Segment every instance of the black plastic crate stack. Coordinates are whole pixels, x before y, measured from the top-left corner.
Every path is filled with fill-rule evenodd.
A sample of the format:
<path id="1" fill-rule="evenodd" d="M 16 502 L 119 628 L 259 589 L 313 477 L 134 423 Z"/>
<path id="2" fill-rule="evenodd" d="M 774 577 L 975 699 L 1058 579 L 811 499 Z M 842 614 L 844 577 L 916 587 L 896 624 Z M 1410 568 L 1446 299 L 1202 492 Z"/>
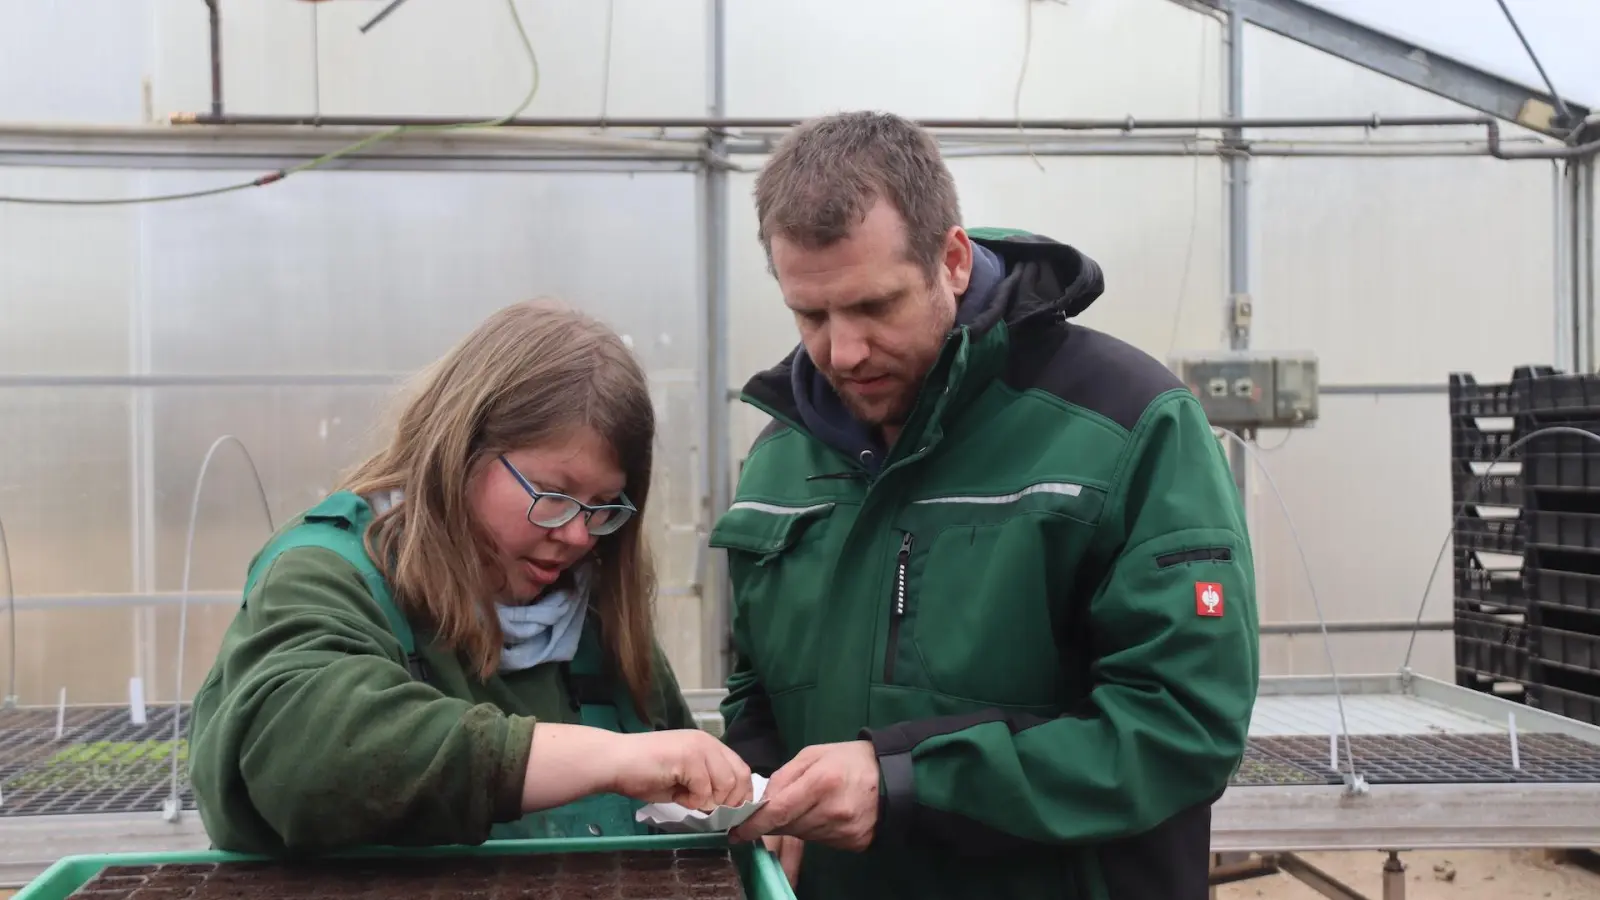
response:
<path id="1" fill-rule="evenodd" d="M 1523 398 L 1534 377 L 1553 374 L 1553 369 L 1517 368 L 1510 383 L 1480 384 L 1471 375 L 1457 374 L 1450 377 L 1452 510 L 1460 510 L 1453 523 L 1455 668 L 1457 683 L 1512 699 L 1525 699 L 1527 687 L 1536 679 L 1532 664 L 1532 611 L 1524 583 L 1526 536 L 1524 475 L 1519 471 L 1523 448 L 1509 449 L 1524 435 Z"/>
<path id="2" fill-rule="evenodd" d="M 1519 429 L 1532 435 L 1522 448 L 1523 516 L 1526 541 L 1524 582 L 1531 604 L 1533 686 L 1529 690 L 1530 703 L 1574 719 L 1600 725 L 1600 441 L 1577 433 L 1533 434 L 1541 429 L 1559 426 L 1600 435 L 1600 374 L 1546 374 L 1521 384 Z"/>

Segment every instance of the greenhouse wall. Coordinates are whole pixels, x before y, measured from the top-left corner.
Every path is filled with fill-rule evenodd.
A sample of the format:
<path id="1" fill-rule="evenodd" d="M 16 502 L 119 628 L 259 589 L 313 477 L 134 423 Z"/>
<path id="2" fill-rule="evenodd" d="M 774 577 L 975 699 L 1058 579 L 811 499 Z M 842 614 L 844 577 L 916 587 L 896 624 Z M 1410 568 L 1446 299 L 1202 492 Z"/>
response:
<path id="1" fill-rule="evenodd" d="M 593 311 L 627 335 L 649 371 L 661 424 L 660 466 L 649 519 L 663 574 L 661 638 L 687 686 L 700 687 L 705 608 L 696 589 L 706 517 L 704 359 L 719 342 L 727 349 L 732 388 L 792 350 L 796 334 L 757 244 L 750 192 L 761 157 L 746 155 L 729 179 L 729 325 L 726 334 L 706 333 L 701 176 L 683 164 L 514 172 L 446 168 L 310 172 L 265 188 L 188 202 L 94 208 L 0 207 L 0 504 L 18 596 L 19 692 L 26 702 L 119 700 L 136 674 L 153 700 L 173 696 L 178 607 L 128 596 L 181 592 L 190 509 L 201 461 L 220 435 L 237 436 L 258 468 L 274 523 L 311 504 L 376 443 L 400 386 L 492 309 L 525 297 L 554 294 Z M 1484 158 L 1259 158 L 1250 162 L 1250 250 L 1255 348 L 1317 352 L 1327 393 L 1315 428 L 1261 435 L 1264 466 L 1248 483 L 1264 622 L 1316 618 L 1292 533 L 1302 540 L 1323 612 L 1334 621 L 1413 618 L 1450 516 L 1444 381 L 1455 370 L 1500 380 L 1516 365 L 1556 358 L 1553 164 Z M 727 115 L 794 117 L 867 106 L 919 117 L 1209 118 L 1222 115 L 1222 29 L 1217 20 L 1167 0 L 977 3 L 970 0 L 728 0 L 726 28 Z M 1108 292 L 1081 320 L 1158 356 L 1225 347 L 1225 167 L 1212 156 L 1128 156 L 952 157 L 967 224 L 1029 228 L 1076 245 L 1106 268 Z M 221 5 L 224 102 L 229 113 L 502 116 L 528 91 L 530 67 L 502 0 L 411 1 L 363 35 L 373 5 L 232 0 Z M 133 126 L 211 107 L 206 5 L 172 0 L 83 0 L 0 5 L 0 122 Z M 701 116 L 709 110 L 708 11 L 705 0 L 517 0 L 538 59 L 539 87 L 524 116 Z M 190 694 L 210 663 L 250 558 L 269 529 L 244 455 L 219 447 L 200 499 L 188 589 L 208 597 L 189 606 L 181 690 Z M 1253 28 L 1246 31 L 1245 113 L 1260 116 L 1458 115 L 1460 107 Z M 143 195 L 231 183 L 259 172 L 93 166 L 64 159 L 0 165 L 0 194 L 88 197 Z M 1404 654 L 1407 635 L 1334 636 L 1339 671 L 1393 671 Z M 1269 673 L 1325 671 L 1320 636 L 1263 638 Z M 1274 133 L 1275 140 L 1482 140 L 1482 128 Z M 1418 639 L 1419 668 L 1449 678 L 1450 635 L 1433 631 Z M 764 421 L 735 403 L 730 452 L 736 464 Z M 1443 566 L 1424 615 L 1447 617 L 1450 577 Z"/>

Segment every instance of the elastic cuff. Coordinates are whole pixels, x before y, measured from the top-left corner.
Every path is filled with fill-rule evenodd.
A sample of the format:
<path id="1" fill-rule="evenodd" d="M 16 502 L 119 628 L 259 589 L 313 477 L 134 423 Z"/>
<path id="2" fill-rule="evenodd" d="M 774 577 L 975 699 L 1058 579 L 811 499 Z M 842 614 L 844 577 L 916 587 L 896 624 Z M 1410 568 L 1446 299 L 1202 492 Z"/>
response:
<path id="1" fill-rule="evenodd" d="M 498 823 L 515 821 L 523 816 L 522 800 L 536 719 L 531 717 L 508 716 L 504 747 L 501 752 L 499 787 L 493 799 L 493 821 Z"/>
<path id="2" fill-rule="evenodd" d="M 880 839 L 901 840 L 909 833 L 913 824 L 916 804 L 914 766 L 911 750 L 902 737 L 891 729 L 888 733 L 876 733 L 871 729 L 862 729 L 858 738 L 871 742 L 877 755 L 880 772 L 879 799 L 879 817 L 874 839 L 874 844 Z"/>

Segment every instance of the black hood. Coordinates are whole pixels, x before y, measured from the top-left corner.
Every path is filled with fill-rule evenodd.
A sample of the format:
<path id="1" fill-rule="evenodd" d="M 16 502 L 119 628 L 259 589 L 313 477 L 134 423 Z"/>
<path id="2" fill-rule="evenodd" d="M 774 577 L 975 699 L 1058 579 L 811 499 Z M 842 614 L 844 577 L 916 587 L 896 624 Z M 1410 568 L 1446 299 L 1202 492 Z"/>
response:
<path id="1" fill-rule="evenodd" d="M 956 325 L 981 333 L 1003 320 L 1012 329 L 1038 317 L 1071 318 L 1089 307 L 1104 291 L 1103 275 L 1097 263 L 1076 249 L 1040 236 L 1024 234 L 997 239 L 973 236 L 974 260 L 968 287 L 958 300 Z M 757 376 L 746 388 L 755 396 L 782 408 L 793 406 L 793 413 L 816 438 L 862 463 L 870 471 L 876 471 L 887 455 L 887 448 L 870 428 L 855 420 L 801 345 L 780 365 Z M 789 397 L 774 396 L 781 391 Z"/>

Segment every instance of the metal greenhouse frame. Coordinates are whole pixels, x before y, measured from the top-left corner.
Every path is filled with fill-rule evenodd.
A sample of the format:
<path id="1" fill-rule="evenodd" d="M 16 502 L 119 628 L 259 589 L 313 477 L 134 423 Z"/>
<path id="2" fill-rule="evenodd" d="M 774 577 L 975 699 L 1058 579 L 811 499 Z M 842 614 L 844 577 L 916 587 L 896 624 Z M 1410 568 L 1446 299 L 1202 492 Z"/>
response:
<path id="1" fill-rule="evenodd" d="M 1594 158 L 1600 151 L 1600 119 L 1587 108 L 1445 58 L 1296 0 L 1173 0 L 1226 23 L 1226 116 L 1210 119 L 926 120 L 952 156 L 1215 156 L 1226 173 L 1228 291 L 1218 314 L 1236 350 L 1251 346 L 1250 167 L 1254 157 L 1488 156 L 1506 160 L 1546 160 L 1560 169 L 1555 194 L 1561 227 L 1555 311 L 1564 326 L 1563 365 L 1595 371 Z M 1391 675 L 1264 679 L 1257 738 L 1329 738 L 1328 721 L 1298 722 L 1299 711 L 1348 706 L 1344 751 L 1399 715 L 1430 733 L 1526 742 L 1525 766 L 1493 760 L 1479 765 L 1479 776 L 1367 782 L 1358 767 L 1379 765 L 1366 757 L 1344 774 L 1277 784 L 1237 785 L 1217 805 L 1213 849 L 1218 852 L 1514 846 L 1600 846 L 1600 729 L 1404 671 Z M 729 173 L 756 163 L 793 119 L 727 116 L 725 0 L 708 2 L 709 100 L 703 117 L 512 119 L 514 129 L 407 135 L 320 166 L 330 170 L 417 172 L 694 172 L 698 181 L 699 316 L 708 342 L 700 362 L 702 515 L 711 517 L 729 505 L 736 463 L 730 421 L 732 375 L 729 352 Z M 165 765 L 144 765 L 152 744 L 168 752 L 176 706 L 158 707 L 143 726 L 131 724 L 126 707 L 20 708 L 11 703 L 0 715 L 0 884 L 24 881 L 59 856 L 83 852 L 204 847 L 204 831 L 187 801 L 163 817 L 161 805 L 174 788 Z M 0 166 L 283 171 L 368 136 L 377 127 L 465 122 L 446 118 L 231 114 L 223 106 L 218 3 L 212 3 L 212 101 L 210 110 L 177 117 L 166 127 L 0 126 Z M 1243 107 L 1241 35 L 1247 22 L 1461 104 L 1475 114 L 1431 117 L 1249 118 Z M 124 376 L 0 376 L 0 387 L 97 387 L 386 385 L 390 375 L 230 376 L 133 374 Z M 725 576 L 718 554 L 707 553 L 689 589 L 706 597 L 701 625 L 705 684 L 721 683 L 727 670 Z M 1370 133 L 1398 127 L 1481 127 L 1482 140 L 1453 144 L 1278 141 L 1271 134 L 1288 129 L 1355 129 Z M 201 603 L 236 604 L 232 592 L 26 596 L 8 609 Z M 1328 394 L 1444 394 L 1444 384 L 1323 385 Z M 1413 623 L 1348 623 L 1332 631 L 1403 631 Z M 1550 140 L 1502 140 L 1501 122 L 1515 123 Z M 710 717 L 720 691 L 698 691 L 693 700 Z M 1264 628 L 1282 633 L 1319 633 L 1317 622 Z M 1561 755 L 1539 741 L 1558 737 L 1575 742 Z M 1239 454 L 1235 473 L 1243 479 L 1246 456 Z"/>

